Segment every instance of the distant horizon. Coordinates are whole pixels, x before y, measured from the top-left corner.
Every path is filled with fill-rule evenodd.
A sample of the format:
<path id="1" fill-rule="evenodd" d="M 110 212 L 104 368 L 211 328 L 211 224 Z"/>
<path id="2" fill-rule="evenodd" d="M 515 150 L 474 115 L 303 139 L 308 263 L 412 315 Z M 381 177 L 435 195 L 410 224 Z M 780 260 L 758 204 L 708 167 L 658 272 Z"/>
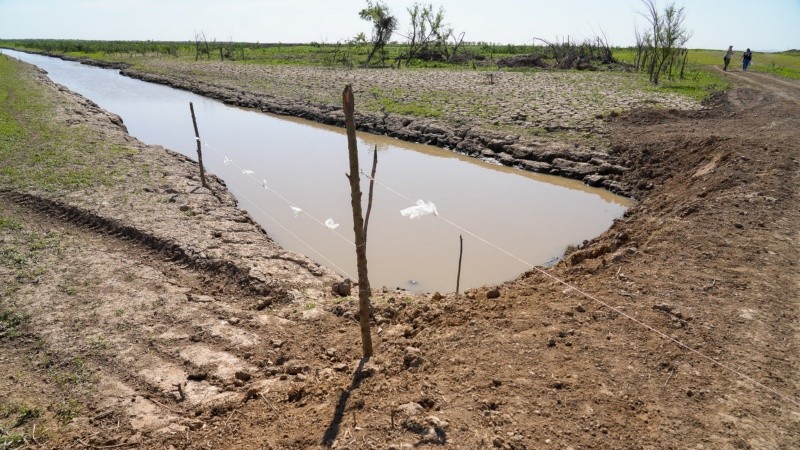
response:
<path id="1" fill-rule="evenodd" d="M 55 39 L 117 41 L 191 42 L 195 31 L 205 31 L 209 38 L 222 42 L 296 44 L 345 42 L 360 33 L 370 36 L 371 24 L 358 18 L 358 12 L 367 5 L 365 0 L 228 0 L 224 2 L 201 0 L 0 0 L 0 34 L 3 39 Z M 508 45 L 531 45 L 535 37 L 554 41 L 568 36 L 578 40 L 604 35 L 613 47 L 631 47 L 635 42 L 634 27 L 645 28 L 642 0 L 533 0 L 521 3 L 513 0 L 426 0 L 418 2 L 444 8 L 446 21 L 458 33 L 464 32 L 466 41 Z M 748 48 L 761 52 L 782 52 L 800 47 L 800 0 L 772 0 L 755 6 L 746 0 L 679 0 L 674 4 L 685 7 L 687 29 L 692 34 L 686 46 L 693 49 L 725 49 L 732 44 L 736 50 Z M 394 40 L 399 40 L 409 27 L 407 8 L 417 2 L 413 0 L 384 0 L 400 24 Z M 669 2 L 656 0 L 657 7 L 661 9 Z"/>
<path id="2" fill-rule="evenodd" d="M 167 40 L 145 39 L 80 39 L 58 38 L 5 38 L 0 35 L 0 41 L 23 41 L 27 40 L 34 41 L 85 41 L 89 42 L 93 41 L 104 42 L 143 42 L 192 44 L 194 40 Z M 333 42 L 282 42 L 278 41 L 274 42 L 242 41 L 218 41 L 208 41 L 218 43 L 231 42 L 238 44 L 273 45 L 285 45 L 289 46 L 312 45 L 336 45 L 339 43 Z M 501 42 L 469 41 L 465 40 L 463 44 L 468 45 L 479 45 L 483 44 L 503 46 L 507 45 L 518 46 L 531 46 L 532 44 L 517 44 Z M 755 49 L 751 48 L 752 51 L 758 53 L 782 53 L 787 52 L 800 51 L 800 47 L 783 50 L 769 50 Z M 694 47 L 689 46 L 689 50 L 723 51 L 725 49 Z M 610 45 L 611 48 L 631 48 L 636 46 L 630 45 Z M 404 45 L 403 41 L 391 41 L 390 45 Z M 738 48 L 734 46 L 734 50 L 743 50 L 749 47 Z M 545 45 L 536 45 L 537 48 Z"/>

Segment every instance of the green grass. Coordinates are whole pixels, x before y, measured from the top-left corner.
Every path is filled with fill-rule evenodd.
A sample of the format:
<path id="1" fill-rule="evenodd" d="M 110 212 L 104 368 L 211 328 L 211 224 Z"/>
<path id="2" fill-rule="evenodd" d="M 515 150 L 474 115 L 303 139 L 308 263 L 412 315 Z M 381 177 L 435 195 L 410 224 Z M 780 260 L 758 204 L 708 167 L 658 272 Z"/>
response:
<path id="1" fill-rule="evenodd" d="M 31 442 L 44 438 L 47 430 L 41 425 L 37 427 L 35 425 L 43 416 L 43 411 L 38 408 L 24 404 L 10 403 L 0 403 L 0 419 L 4 420 L 10 428 L 0 427 L 0 449 L 9 449 L 25 445 L 30 445 Z M 32 422 L 35 426 L 30 426 Z M 20 429 L 17 431 L 11 431 L 16 429 Z"/>
<path id="2" fill-rule="evenodd" d="M 23 228 L 23 224 L 19 220 L 9 217 L 4 217 L 0 216 L 0 230 L 19 230 Z"/>
<path id="3" fill-rule="evenodd" d="M 4 337 L 10 340 L 12 340 L 18 337 L 23 327 L 29 322 L 30 318 L 28 315 L 18 313 L 14 311 L 0 307 L 0 338 Z"/>
<path id="4" fill-rule="evenodd" d="M 403 115 L 411 115 L 419 117 L 434 118 L 444 117 L 444 110 L 441 102 L 437 102 L 434 94 L 427 94 L 421 95 L 419 99 L 409 99 L 405 97 L 400 89 L 387 90 L 380 88 L 373 88 L 369 91 L 373 99 L 368 99 L 366 106 L 369 107 L 373 100 L 376 104 L 374 108 L 385 112 Z"/>
<path id="5" fill-rule="evenodd" d="M 355 66 L 365 62 L 371 49 L 371 44 L 350 42 L 322 43 L 315 42 L 302 44 L 282 43 L 209 42 L 209 52 L 205 53 L 205 47 L 201 45 L 200 59 L 220 60 L 220 48 L 225 59 L 245 63 Z M 116 41 L 63 40 L 28 39 L 24 40 L 0 40 L 0 46 L 12 48 L 65 54 L 77 57 L 84 57 L 113 62 L 128 62 L 147 57 L 158 57 L 194 60 L 197 56 L 195 42 Z M 494 60 L 502 57 L 533 52 L 543 48 L 526 45 L 518 45 L 487 43 L 467 43 L 461 46 L 461 51 L 477 56 L 479 60 Z M 386 46 L 386 63 L 393 66 L 397 57 L 408 50 L 407 44 L 394 43 Z M 414 61 L 412 65 L 416 67 L 451 67 L 452 63 Z"/>
<path id="6" fill-rule="evenodd" d="M 228 42 L 209 42 L 209 52 L 200 54 L 201 59 L 220 60 L 219 50 L 222 49 L 225 60 L 248 64 L 356 66 L 364 63 L 371 48 L 370 44 L 341 42 L 335 43 L 315 43 L 299 44 Z M 197 56 L 195 42 L 119 41 L 48 40 L 32 40 L 0 40 L 0 46 L 25 50 L 41 51 L 113 62 L 128 62 L 134 64 L 140 59 L 156 57 L 194 60 Z M 478 68 L 494 66 L 498 59 L 510 56 L 535 53 L 544 54 L 549 49 L 541 46 L 482 43 L 465 43 L 459 51 L 472 57 L 458 63 L 435 61 L 412 61 L 409 67 L 461 67 Z M 791 50 L 779 53 L 754 53 L 752 70 L 772 73 L 793 78 L 800 78 L 800 50 Z M 689 54 L 689 62 L 699 65 L 721 65 L 723 50 L 692 49 Z M 395 59 L 408 50 L 407 44 L 395 43 L 386 46 L 386 64 L 395 65 Z M 619 61 L 633 61 L 634 51 L 629 48 L 615 48 L 612 53 Z M 736 56 L 741 56 L 741 49 Z"/>
<path id="7" fill-rule="evenodd" d="M 57 106 L 54 100 L 44 95 L 42 88 L 22 72 L 32 70 L 8 57 L 0 56 L 0 187 L 13 188 L 34 188 L 49 191 L 73 190 L 102 184 L 109 185 L 125 176 L 121 168 L 107 169 L 107 162 L 129 154 L 134 150 L 115 145 L 107 144 L 95 136 L 95 132 L 83 126 L 69 126 L 57 123 L 52 117 Z"/>
<path id="8" fill-rule="evenodd" d="M 682 94 L 698 100 L 702 100 L 715 91 L 727 90 L 730 86 L 729 81 L 718 72 L 709 67 L 711 63 L 707 55 L 696 50 L 690 50 L 688 56 L 683 79 L 676 76 L 674 80 L 669 80 L 666 76 L 662 75 L 657 86 L 650 85 L 649 89 L 660 92 L 670 92 Z M 633 48 L 615 50 L 614 54 L 620 61 L 631 64 L 635 61 L 636 52 Z"/>
<path id="9" fill-rule="evenodd" d="M 78 401 L 73 399 L 68 400 L 64 400 L 54 405 L 50 406 L 55 416 L 59 421 L 61 425 L 66 425 L 72 420 L 80 414 L 83 408 L 82 404 Z"/>
<path id="10" fill-rule="evenodd" d="M 796 50 L 778 53 L 771 53 L 753 52 L 753 57 L 750 69 L 757 72 L 770 73 L 790 78 L 800 79 L 800 52 Z M 689 59 L 701 64 L 722 66 L 722 62 L 723 50 L 690 50 Z M 735 70 L 741 70 L 741 56 L 744 50 L 736 50 L 736 52 L 730 66 Z"/>

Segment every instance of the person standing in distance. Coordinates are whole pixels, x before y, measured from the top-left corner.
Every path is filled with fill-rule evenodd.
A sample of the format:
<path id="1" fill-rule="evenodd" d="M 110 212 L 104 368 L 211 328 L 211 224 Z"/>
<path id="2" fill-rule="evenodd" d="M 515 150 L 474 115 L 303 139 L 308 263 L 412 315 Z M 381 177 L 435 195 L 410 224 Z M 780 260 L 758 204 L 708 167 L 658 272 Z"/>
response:
<path id="1" fill-rule="evenodd" d="M 723 70 L 726 71 L 734 53 L 733 49 L 731 44 L 726 52 L 723 58 L 724 60 L 724 66 Z"/>
<path id="2" fill-rule="evenodd" d="M 750 49 L 748 47 L 747 50 L 743 53 L 742 58 L 742 63 L 743 71 L 747 71 L 748 68 L 751 62 L 752 57 L 752 53 Z"/>

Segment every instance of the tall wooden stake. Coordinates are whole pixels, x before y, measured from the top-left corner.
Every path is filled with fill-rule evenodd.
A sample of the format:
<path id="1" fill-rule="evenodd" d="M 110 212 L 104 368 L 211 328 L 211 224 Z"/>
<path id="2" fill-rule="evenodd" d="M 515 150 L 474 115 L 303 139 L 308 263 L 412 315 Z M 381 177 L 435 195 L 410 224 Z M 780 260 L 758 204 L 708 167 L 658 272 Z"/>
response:
<path id="1" fill-rule="evenodd" d="M 463 236 L 459 234 L 460 244 L 460 248 L 458 265 L 457 282 L 456 291 L 456 295 L 457 297 L 459 293 L 460 283 L 460 279 L 462 262 L 463 252 Z"/>
<path id="2" fill-rule="evenodd" d="M 349 180 L 351 189 L 351 201 L 356 250 L 359 293 L 359 319 L 361 332 L 363 356 L 367 358 L 373 356 L 373 350 L 369 320 L 370 298 L 371 291 L 368 277 L 365 233 L 361 202 L 360 177 L 354 116 L 354 99 L 351 86 L 347 85 L 343 92 L 343 107 L 348 144 L 350 172 L 347 176 Z"/>
<path id="3" fill-rule="evenodd" d="M 197 124 L 192 102 L 190 102 L 190 109 L 196 138 L 198 159 L 202 186 L 208 188 L 206 181 L 203 162 L 202 158 L 201 143 Z"/>

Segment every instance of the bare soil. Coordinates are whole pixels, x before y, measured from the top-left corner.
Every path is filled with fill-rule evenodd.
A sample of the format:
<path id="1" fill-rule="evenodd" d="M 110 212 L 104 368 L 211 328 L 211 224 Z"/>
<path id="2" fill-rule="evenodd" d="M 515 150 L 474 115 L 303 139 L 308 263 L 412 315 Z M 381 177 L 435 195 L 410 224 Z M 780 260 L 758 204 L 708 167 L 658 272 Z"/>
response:
<path id="1" fill-rule="evenodd" d="M 377 355 L 361 361 L 355 298 L 331 294 L 332 274 L 301 256 L 281 251 L 232 201 L 218 180 L 204 191 L 186 158 L 135 142 L 103 111 L 42 79 L 42 88 L 64 99 L 53 120 L 89 124 L 106 138 L 137 146 L 136 163 L 157 167 L 163 177 L 145 186 L 120 184 L 102 191 L 65 194 L 4 190 L 0 196 L 2 254 L 0 304 L 0 439 L 17 436 L 21 448 L 342 449 L 462 448 L 466 449 L 691 448 L 795 449 L 800 439 L 800 281 L 797 272 L 799 202 L 800 87 L 796 82 L 753 73 L 730 73 L 734 88 L 701 111 L 635 109 L 609 121 L 610 154 L 629 169 L 619 175 L 641 201 L 601 237 L 586 243 L 553 269 L 535 268 L 508 283 L 471 290 L 462 295 L 415 296 L 401 291 L 375 291 L 373 328 Z"/>

